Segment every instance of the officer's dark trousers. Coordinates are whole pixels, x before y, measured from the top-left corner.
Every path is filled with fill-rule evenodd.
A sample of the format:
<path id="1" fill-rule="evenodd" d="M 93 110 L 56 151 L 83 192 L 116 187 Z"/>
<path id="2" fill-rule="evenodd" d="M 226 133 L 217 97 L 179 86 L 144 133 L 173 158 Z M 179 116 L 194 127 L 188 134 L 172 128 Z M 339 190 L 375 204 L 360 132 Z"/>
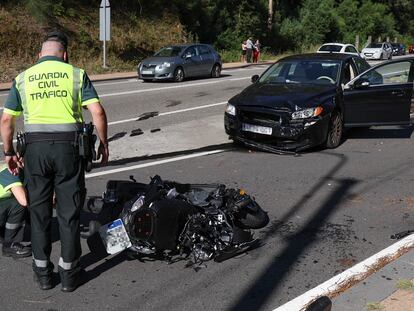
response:
<path id="1" fill-rule="evenodd" d="M 25 184 L 28 192 L 31 223 L 31 233 L 33 256 L 33 269 L 38 276 L 49 275 L 53 270 L 53 265 L 50 261 L 51 247 L 51 230 L 53 210 L 52 205 L 52 197 L 55 190 L 57 203 L 56 208 L 57 219 L 59 224 L 59 232 L 61 244 L 61 257 L 59 261 L 59 274 L 74 275 L 80 270 L 79 259 L 81 254 L 80 237 L 80 210 L 84 203 L 85 187 L 85 182 L 83 164 L 79 157 L 76 145 L 72 142 L 43 141 L 28 144 L 25 155 Z"/>
<path id="2" fill-rule="evenodd" d="M 0 225 L 5 227 L 4 236 L 4 243 L 13 242 L 20 242 L 23 240 L 24 228 L 26 209 L 20 205 L 14 197 L 9 197 L 11 198 L 0 199 Z"/>

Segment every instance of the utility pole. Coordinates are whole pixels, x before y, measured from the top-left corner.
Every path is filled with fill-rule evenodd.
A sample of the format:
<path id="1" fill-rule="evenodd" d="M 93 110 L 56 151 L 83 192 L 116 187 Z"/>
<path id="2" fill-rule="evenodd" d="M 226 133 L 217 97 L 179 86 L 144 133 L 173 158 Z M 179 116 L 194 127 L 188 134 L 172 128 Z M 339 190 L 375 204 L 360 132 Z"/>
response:
<path id="1" fill-rule="evenodd" d="M 269 0 L 268 9 L 268 30 L 270 31 L 272 30 L 273 20 L 273 0 Z"/>

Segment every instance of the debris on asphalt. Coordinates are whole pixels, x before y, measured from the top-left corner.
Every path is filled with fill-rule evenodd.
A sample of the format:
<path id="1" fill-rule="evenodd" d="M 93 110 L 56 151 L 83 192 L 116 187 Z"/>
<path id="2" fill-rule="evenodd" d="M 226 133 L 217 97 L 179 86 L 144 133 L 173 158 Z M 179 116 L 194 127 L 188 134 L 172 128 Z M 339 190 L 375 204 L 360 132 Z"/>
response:
<path id="1" fill-rule="evenodd" d="M 136 129 L 135 129 L 131 131 L 130 137 L 135 136 L 136 136 L 140 135 L 144 133 L 140 128 Z"/>
<path id="2" fill-rule="evenodd" d="M 114 141 L 119 139 L 123 137 L 128 133 L 126 132 L 119 132 L 121 133 L 117 133 L 112 136 L 109 139 L 108 137 L 108 142 Z"/>
<path id="3" fill-rule="evenodd" d="M 166 107 L 173 107 L 181 104 L 182 102 L 183 101 L 173 100 L 167 100 L 166 103 L 167 103 Z"/>
<path id="4" fill-rule="evenodd" d="M 159 115 L 159 112 L 158 111 L 154 111 L 152 112 L 148 112 L 144 113 L 139 116 L 138 117 L 136 121 L 139 121 L 148 119 Z"/>
<path id="5" fill-rule="evenodd" d="M 161 131 L 161 129 L 159 128 L 154 128 L 156 129 L 151 129 L 150 132 L 152 133 Z"/>
<path id="6" fill-rule="evenodd" d="M 414 233 L 414 230 L 408 230 L 404 231 L 394 234 L 389 237 L 392 239 L 401 239 L 411 234 L 412 233 Z"/>

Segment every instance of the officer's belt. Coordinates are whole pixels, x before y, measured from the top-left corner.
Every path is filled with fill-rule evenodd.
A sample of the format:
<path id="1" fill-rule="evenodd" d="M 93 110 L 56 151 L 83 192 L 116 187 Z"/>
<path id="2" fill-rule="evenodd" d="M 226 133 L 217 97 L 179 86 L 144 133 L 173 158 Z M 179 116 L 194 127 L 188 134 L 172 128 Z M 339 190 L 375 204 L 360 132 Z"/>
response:
<path id="1" fill-rule="evenodd" d="M 25 133 L 26 141 L 27 144 L 30 143 L 46 141 L 71 141 L 76 142 L 78 138 L 79 134 L 79 132 L 28 132 L 30 133 Z"/>

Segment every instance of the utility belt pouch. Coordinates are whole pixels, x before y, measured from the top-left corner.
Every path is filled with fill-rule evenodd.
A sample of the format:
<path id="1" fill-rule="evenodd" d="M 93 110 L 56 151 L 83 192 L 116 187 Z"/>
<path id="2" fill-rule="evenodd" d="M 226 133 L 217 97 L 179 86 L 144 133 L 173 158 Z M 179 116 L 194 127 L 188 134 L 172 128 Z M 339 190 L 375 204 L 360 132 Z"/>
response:
<path id="1" fill-rule="evenodd" d="M 93 133 L 94 127 L 92 123 L 88 123 L 90 124 L 85 124 L 83 129 L 79 136 L 78 140 L 79 150 L 79 154 L 83 159 L 85 163 L 85 171 L 89 172 L 92 168 L 92 164 L 93 160 L 96 160 L 95 144 L 97 137 Z"/>
<path id="2" fill-rule="evenodd" d="M 16 149 L 20 157 L 23 157 L 25 153 L 26 149 L 27 142 L 26 140 L 26 136 L 24 132 L 18 132 L 17 135 L 17 140 Z"/>

